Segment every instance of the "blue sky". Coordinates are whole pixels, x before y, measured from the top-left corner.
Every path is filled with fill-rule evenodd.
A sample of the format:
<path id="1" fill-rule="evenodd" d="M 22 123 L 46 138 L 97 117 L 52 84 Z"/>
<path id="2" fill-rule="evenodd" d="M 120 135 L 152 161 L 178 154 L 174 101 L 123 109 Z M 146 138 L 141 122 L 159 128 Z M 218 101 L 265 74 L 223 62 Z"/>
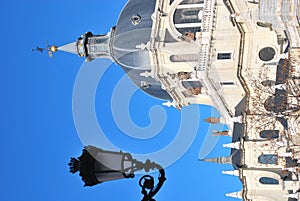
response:
<path id="1" fill-rule="evenodd" d="M 0 15 L 2 20 L 1 25 L 2 46 L 1 50 L 2 68 L 1 78 L 2 106 L 1 141 L 2 155 L 1 170 L 2 174 L 1 195 L 1 200 L 62 201 L 104 200 L 102 201 L 140 200 L 141 196 L 138 184 L 139 175 L 134 179 L 109 182 L 90 188 L 84 188 L 79 176 L 70 174 L 67 163 L 70 157 L 79 156 L 83 147 L 82 134 L 78 134 L 74 121 L 72 109 L 74 85 L 79 72 L 84 67 L 83 60 L 75 55 L 71 55 L 64 53 L 57 53 L 51 59 L 46 55 L 31 51 L 36 45 L 43 46 L 47 40 L 52 44 L 61 45 L 73 41 L 88 30 L 100 34 L 108 32 L 110 28 L 116 24 L 120 12 L 127 0 L 97 1 L 93 0 L 85 1 L 36 1 L 28 1 L 7 1 L 2 3 Z M 210 116 L 213 109 L 207 106 L 186 108 L 181 112 L 171 108 L 164 108 L 166 116 L 166 123 L 162 131 L 152 138 L 147 140 L 131 138 L 117 126 L 112 114 L 111 105 L 113 91 L 118 82 L 124 75 L 122 69 L 112 64 L 100 80 L 95 96 L 96 103 L 95 108 L 100 127 L 111 142 L 120 149 L 139 155 L 143 154 L 152 153 L 172 144 L 181 123 L 181 114 L 200 114 L 199 126 L 196 137 L 189 148 L 180 159 L 166 168 L 167 180 L 164 186 L 155 198 L 159 201 L 200 200 L 233 200 L 224 196 L 226 192 L 240 191 L 241 185 L 237 178 L 221 174 L 221 170 L 231 170 L 232 166 L 223 166 L 198 162 L 198 156 L 202 146 L 206 150 L 210 150 L 210 143 L 219 139 L 211 140 L 209 130 L 215 129 L 201 120 Z M 162 102 L 137 91 L 132 96 L 130 101 L 129 112 L 133 122 L 138 126 L 145 127 L 151 124 L 148 111 L 154 106 L 160 108 Z M 229 150 L 221 148 L 223 143 L 228 143 L 231 138 L 221 138 L 209 157 L 229 154 Z M 185 120 L 193 122 L 192 116 L 184 115 Z"/>

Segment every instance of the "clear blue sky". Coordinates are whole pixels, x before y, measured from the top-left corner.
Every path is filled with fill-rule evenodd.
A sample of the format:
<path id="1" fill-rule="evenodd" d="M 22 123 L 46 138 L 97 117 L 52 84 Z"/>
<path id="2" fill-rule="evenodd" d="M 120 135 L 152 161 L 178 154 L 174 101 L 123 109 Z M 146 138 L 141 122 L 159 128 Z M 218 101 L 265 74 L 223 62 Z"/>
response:
<path id="1" fill-rule="evenodd" d="M 70 174 L 68 167 L 69 157 L 80 156 L 83 145 L 75 126 L 72 111 L 72 98 L 74 85 L 77 75 L 84 60 L 76 56 L 58 52 L 51 60 L 46 54 L 41 54 L 31 51 L 36 45 L 43 46 L 47 40 L 52 44 L 61 45 L 73 41 L 88 30 L 97 33 L 105 33 L 116 24 L 120 12 L 127 0 L 97 1 L 93 0 L 85 1 L 62 1 L 57 0 L 47 1 L 8 1 L 2 2 L 0 15 L 2 20 L 1 35 L 2 40 L 1 57 L 2 61 L 1 70 L 1 103 L 2 107 L 1 140 L 2 157 L 1 162 L 1 200 L 17 201 L 21 200 L 40 201 L 121 201 L 138 201 L 141 197 L 138 181 L 139 175 L 134 179 L 109 182 L 90 188 L 84 188 L 79 176 Z M 186 108 L 183 112 L 200 113 L 199 127 L 196 136 L 187 152 L 173 164 L 166 168 L 167 180 L 162 189 L 155 198 L 159 201 L 180 201 L 209 200 L 213 201 L 228 200 L 235 200 L 225 197 L 226 192 L 240 191 L 241 185 L 237 178 L 221 174 L 221 170 L 231 170 L 232 166 L 222 166 L 215 164 L 208 164 L 198 161 L 198 157 L 201 147 L 205 146 L 204 150 L 209 150 L 210 143 L 219 139 L 211 139 L 209 130 L 218 129 L 210 127 L 201 120 L 211 115 L 212 108 L 206 106 Z M 166 124 L 161 132 L 151 139 L 145 140 L 130 138 L 117 127 L 111 112 L 111 97 L 116 84 L 124 74 L 119 66 L 111 65 L 103 77 L 97 89 L 95 107 L 99 124 L 110 141 L 122 150 L 139 154 L 145 154 L 154 152 L 172 144 L 172 140 L 177 138 L 176 134 L 180 126 L 181 112 L 171 108 L 165 108 L 166 118 Z M 130 102 L 129 111 L 133 122 L 140 127 L 144 127 L 152 123 L 147 115 L 152 107 L 161 105 L 162 101 L 154 99 L 138 91 L 133 96 Z M 209 157 L 229 154 L 229 150 L 222 148 L 222 143 L 228 143 L 231 138 L 221 138 Z"/>

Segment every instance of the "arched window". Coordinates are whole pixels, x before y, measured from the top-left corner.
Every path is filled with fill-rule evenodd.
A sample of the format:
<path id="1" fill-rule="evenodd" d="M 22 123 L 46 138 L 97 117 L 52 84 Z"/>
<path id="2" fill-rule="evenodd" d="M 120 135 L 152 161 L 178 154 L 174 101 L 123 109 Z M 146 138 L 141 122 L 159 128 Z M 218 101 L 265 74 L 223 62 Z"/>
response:
<path id="1" fill-rule="evenodd" d="M 195 4 L 204 3 L 204 0 L 183 0 L 181 4 Z"/>
<path id="2" fill-rule="evenodd" d="M 196 54 L 182 54 L 180 55 L 171 55 L 170 57 L 170 61 L 175 62 L 194 62 L 198 61 L 198 55 Z"/>
<path id="3" fill-rule="evenodd" d="M 260 155 L 258 159 L 259 163 L 264 164 L 276 164 L 278 163 L 278 159 L 277 155 L 273 154 L 264 154 Z"/>
<path id="4" fill-rule="evenodd" d="M 185 10 L 183 13 L 183 15 L 188 16 L 195 16 L 196 15 L 197 17 L 200 11 L 201 10 Z"/>
<path id="5" fill-rule="evenodd" d="M 200 88 L 204 86 L 200 83 L 202 82 L 196 81 L 182 81 L 182 84 L 186 89 L 191 88 Z"/>
<path id="6" fill-rule="evenodd" d="M 189 95 L 198 95 L 202 93 L 202 89 L 203 85 L 202 86 L 201 82 L 197 81 L 183 81 L 182 84 L 186 89 L 186 94 Z"/>
<path id="7" fill-rule="evenodd" d="M 232 53 L 230 52 L 226 52 L 222 53 L 218 53 L 217 56 L 217 60 L 231 60 L 232 58 Z"/>
<path id="8" fill-rule="evenodd" d="M 201 23 L 202 20 L 200 19 L 198 15 L 201 9 L 199 8 L 183 8 L 181 9 L 177 9 L 174 14 L 174 24 L 180 24 L 181 28 L 182 26 L 185 27 L 189 25 L 184 25 L 182 24 L 189 23 Z"/>
<path id="9" fill-rule="evenodd" d="M 108 39 L 109 38 L 105 38 L 101 37 L 102 38 L 95 38 L 94 41 L 95 44 L 102 44 L 107 43 Z"/>
<path id="10" fill-rule="evenodd" d="M 263 138 L 272 139 L 279 138 L 279 130 L 264 130 L 260 132 L 260 137 Z"/>
<path id="11" fill-rule="evenodd" d="M 276 179 L 275 179 L 268 177 L 261 177 L 259 180 L 259 181 L 261 184 L 274 185 L 278 185 L 279 183 L 280 182 Z"/>
<path id="12" fill-rule="evenodd" d="M 257 21 L 257 25 L 261 27 L 269 28 L 272 27 L 272 24 L 268 22 L 260 22 L 262 21 L 258 22 Z"/>
<path id="13" fill-rule="evenodd" d="M 174 13 L 173 19 L 174 25 L 178 32 L 180 32 L 183 36 L 187 33 L 192 33 L 196 35 L 197 32 L 201 32 L 202 30 L 202 18 L 203 14 L 204 0 L 183 0 L 178 6 Z"/>

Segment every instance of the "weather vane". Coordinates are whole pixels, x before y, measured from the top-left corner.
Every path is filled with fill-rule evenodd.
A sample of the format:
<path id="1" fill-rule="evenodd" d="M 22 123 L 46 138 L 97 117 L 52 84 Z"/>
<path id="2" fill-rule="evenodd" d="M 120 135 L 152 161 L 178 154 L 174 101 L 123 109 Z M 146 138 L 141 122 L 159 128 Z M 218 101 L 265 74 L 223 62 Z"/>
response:
<path id="1" fill-rule="evenodd" d="M 43 53 L 45 51 L 49 52 L 48 53 L 49 57 L 53 57 L 53 53 L 57 51 L 58 48 L 55 45 L 51 46 L 48 44 L 48 40 L 46 43 L 46 47 L 44 48 L 42 48 L 38 46 L 34 49 L 31 50 L 34 51 L 35 51 Z"/>

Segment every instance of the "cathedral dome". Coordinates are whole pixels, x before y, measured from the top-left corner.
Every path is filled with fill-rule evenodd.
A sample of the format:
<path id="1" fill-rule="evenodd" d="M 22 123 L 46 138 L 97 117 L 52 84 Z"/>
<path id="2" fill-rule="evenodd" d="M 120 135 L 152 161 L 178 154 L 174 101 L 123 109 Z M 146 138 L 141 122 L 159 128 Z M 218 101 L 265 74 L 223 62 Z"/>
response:
<path id="1" fill-rule="evenodd" d="M 155 10 L 156 0 L 130 0 L 123 9 L 118 20 L 111 43 L 111 54 L 116 63 L 120 65 L 135 84 L 147 93 L 157 98 L 170 100 L 171 99 L 167 92 L 161 89 L 161 83 L 150 77 L 147 78 L 140 75 L 142 73 L 151 71 L 151 67 L 149 50 L 146 48 L 150 41 L 153 21 L 151 17 Z"/>
<path id="2" fill-rule="evenodd" d="M 135 68 L 148 70 L 151 69 L 150 64 L 149 51 L 145 48 L 140 47 L 142 44 L 146 45 L 150 40 L 153 22 L 150 16 L 154 13 L 156 1 L 154 0 L 130 0 L 123 9 L 118 20 L 115 32 L 113 36 L 112 43 L 112 54 L 117 63 L 124 67 L 131 68 Z"/>

